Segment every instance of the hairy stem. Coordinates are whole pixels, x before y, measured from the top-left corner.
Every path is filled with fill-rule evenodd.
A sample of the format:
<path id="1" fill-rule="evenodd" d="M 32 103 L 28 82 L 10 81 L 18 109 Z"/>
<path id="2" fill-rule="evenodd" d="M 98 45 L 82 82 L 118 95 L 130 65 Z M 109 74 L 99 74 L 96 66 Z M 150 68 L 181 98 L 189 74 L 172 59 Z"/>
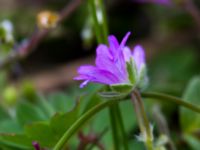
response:
<path id="1" fill-rule="evenodd" d="M 142 97 L 146 98 L 150 98 L 159 100 L 165 102 L 172 102 L 184 107 L 189 109 L 195 112 L 200 113 L 200 107 L 197 106 L 187 102 L 181 99 L 167 94 L 152 92 L 145 92 L 141 93 Z M 167 101 L 164 101 L 165 100 Z"/>
<path id="2" fill-rule="evenodd" d="M 143 102 L 142 100 L 139 92 L 135 90 L 132 94 L 131 97 L 132 102 L 133 102 L 136 114 L 141 132 L 142 139 L 140 140 L 144 141 L 145 145 L 147 149 L 148 150 L 154 150 L 153 141 L 153 137 L 151 127 L 146 115 Z"/>

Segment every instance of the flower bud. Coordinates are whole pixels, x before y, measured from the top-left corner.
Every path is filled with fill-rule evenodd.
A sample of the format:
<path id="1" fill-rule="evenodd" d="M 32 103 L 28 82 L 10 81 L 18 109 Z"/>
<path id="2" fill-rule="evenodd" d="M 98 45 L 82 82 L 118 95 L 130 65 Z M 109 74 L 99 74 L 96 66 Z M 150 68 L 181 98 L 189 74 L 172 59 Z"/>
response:
<path id="1" fill-rule="evenodd" d="M 44 11 L 40 12 L 37 16 L 37 24 L 40 29 L 48 29 L 56 27 L 59 17 L 57 13 L 49 11 Z"/>
<path id="2" fill-rule="evenodd" d="M 5 105 L 10 106 L 12 106 L 16 104 L 18 95 L 17 92 L 18 91 L 14 88 L 16 87 L 10 86 L 6 88 L 3 93 L 3 98 Z"/>

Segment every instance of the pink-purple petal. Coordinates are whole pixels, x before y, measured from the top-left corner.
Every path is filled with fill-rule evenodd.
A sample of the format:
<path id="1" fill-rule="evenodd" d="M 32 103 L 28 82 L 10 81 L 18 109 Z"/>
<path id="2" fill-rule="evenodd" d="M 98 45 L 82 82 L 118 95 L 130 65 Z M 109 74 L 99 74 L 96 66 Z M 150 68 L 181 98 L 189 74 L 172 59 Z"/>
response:
<path id="1" fill-rule="evenodd" d="M 115 58 L 115 62 L 114 62 L 118 69 L 119 69 L 120 73 L 123 77 L 122 81 L 126 82 L 127 80 L 127 76 L 126 63 L 123 53 L 123 51 L 119 51 L 119 55 L 118 55 L 116 60 Z"/>
<path id="2" fill-rule="evenodd" d="M 79 76 L 78 76 L 73 79 L 78 80 L 84 80 L 86 81 L 81 84 L 81 87 L 85 85 L 90 81 L 104 84 L 108 84 L 111 85 L 109 84 L 119 83 L 119 81 L 118 77 L 113 74 L 110 72 L 106 70 L 103 70 L 93 66 L 85 65 L 86 66 L 81 66 L 78 70 Z"/>
<path id="3" fill-rule="evenodd" d="M 119 80 L 121 78 L 124 78 L 124 76 L 121 72 L 121 68 L 118 68 L 114 61 L 114 59 L 112 59 L 112 57 L 109 51 L 107 46 L 103 45 L 102 45 L 98 46 L 98 47 L 96 51 L 96 58 L 95 62 L 97 67 L 100 69 L 106 70 L 118 76 Z"/>
<path id="4" fill-rule="evenodd" d="M 145 64 L 145 53 L 143 47 L 141 45 L 137 45 L 134 47 L 133 54 L 133 58 L 136 64 L 137 70 L 140 72 L 142 65 Z"/>
<path id="5" fill-rule="evenodd" d="M 119 45 L 118 41 L 114 35 L 110 35 L 108 38 L 109 48 L 110 53 L 114 56 L 116 54 L 116 50 L 118 50 L 119 46 Z"/>
<path id="6" fill-rule="evenodd" d="M 124 46 L 123 52 L 124 58 L 126 62 L 130 61 L 130 59 L 132 56 L 132 54 L 130 48 L 126 46 L 125 48 Z"/>
<path id="7" fill-rule="evenodd" d="M 131 33 L 132 32 L 127 32 L 125 36 L 122 40 L 120 44 L 120 48 L 123 49 Z"/>
<path id="8" fill-rule="evenodd" d="M 113 57 L 109 51 L 109 49 L 106 45 L 102 45 L 102 44 L 98 46 L 96 50 L 96 57 L 95 64 L 96 62 L 97 67 L 101 68 L 105 68 L 110 66 L 107 65 L 113 65 L 113 61 L 112 63 Z M 111 68 L 107 68 L 109 69 Z"/>
<path id="9" fill-rule="evenodd" d="M 91 80 L 87 80 L 83 81 L 80 85 L 80 88 L 82 88 L 86 86 L 90 81 Z"/>

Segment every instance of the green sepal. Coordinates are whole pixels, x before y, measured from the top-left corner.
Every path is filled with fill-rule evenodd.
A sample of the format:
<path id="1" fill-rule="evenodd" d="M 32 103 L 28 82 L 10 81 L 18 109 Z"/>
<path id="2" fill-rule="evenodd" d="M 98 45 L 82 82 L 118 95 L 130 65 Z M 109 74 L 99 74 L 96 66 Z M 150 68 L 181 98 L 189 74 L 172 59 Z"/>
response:
<path id="1" fill-rule="evenodd" d="M 136 65 L 133 59 L 131 58 L 130 57 L 130 61 L 126 62 L 126 68 L 128 73 L 128 77 L 131 84 L 136 84 L 137 80 L 137 74 Z"/>
<path id="2" fill-rule="evenodd" d="M 141 89 L 145 89 L 148 85 L 149 80 L 148 82 L 147 72 L 146 65 L 142 65 L 141 68 L 140 72 L 139 72 L 138 87 Z"/>
<path id="3" fill-rule="evenodd" d="M 100 94 L 98 95 L 106 99 L 107 100 L 118 100 L 123 98 L 127 96 L 127 94 L 126 93 L 112 92 L 101 92 L 97 93 Z"/>
<path id="4" fill-rule="evenodd" d="M 113 91 L 121 93 L 130 93 L 134 87 L 132 84 L 114 84 L 110 86 Z"/>

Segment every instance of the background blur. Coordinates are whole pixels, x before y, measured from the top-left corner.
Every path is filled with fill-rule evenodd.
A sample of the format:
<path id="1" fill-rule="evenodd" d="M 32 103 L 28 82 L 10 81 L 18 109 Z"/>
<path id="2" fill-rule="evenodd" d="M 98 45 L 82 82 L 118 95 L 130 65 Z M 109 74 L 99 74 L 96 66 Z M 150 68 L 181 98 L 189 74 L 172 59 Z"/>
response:
<path id="1" fill-rule="evenodd" d="M 12 100 L 20 99 L 24 97 L 32 100 L 34 92 L 44 93 L 50 95 L 54 92 L 66 92 L 77 97 L 79 83 L 72 80 L 77 75 L 76 70 L 80 65 L 94 63 L 95 59 L 95 52 L 97 44 L 89 8 L 86 0 L 70 0 L 0 0 L 0 79 L 1 103 L 12 103 Z M 137 44 L 143 45 L 146 51 L 148 70 L 150 85 L 147 90 L 169 93 L 180 97 L 184 97 L 184 93 L 189 82 L 192 78 L 199 76 L 200 70 L 200 0 L 170 0 L 166 3 L 161 3 L 155 0 L 110 0 L 104 2 L 106 10 L 109 29 L 109 33 L 115 35 L 120 41 L 125 34 L 129 31 L 132 33 L 128 41 L 128 45 L 132 47 Z M 165 104 L 162 109 L 167 118 L 172 135 L 175 140 L 179 148 L 193 149 L 183 140 L 178 140 L 181 134 L 179 110 L 176 110 L 177 106 Z M 58 13 L 67 8 L 67 10 L 72 9 L 69 16 L 65 17 L 56 27 L 44 29 L 44 35 L 40 40 L 40 36 L 34 34 L 43 33 L 43 27 L 38 26 L 42 21 L 43 17 L 50 17 L 40 14 L 48 10 L 50 16 Z M 194 140 L 198 146 L 194 150 L 198 150 L 199 136 L 199 122 L 195 128 L 196 134 L 198 141 Z M 133 133 L 139 129 L 132 128 L 130 123 L 128 132 Z M 6 26 L 11 29 L 5 33 L 4 28 L 5 21 L 7 21 Z M 0 131 L 5 131 L 4 126 L 0 124 Z M 91 91 L 93 88 L 89 88 L 85 90 Z M 31 50 L 25 46 L 29 45 Z M 6 36 L 11 36 L 11 38 L 6 38 Z M 32 46 L 30 41 L 32 37 Z M 200 93 L 199 88 L 197 93 Z M 13 130 L 8 129 L 8 132 Z M 131 135 L 130 138 L 135 138 Z M 151 103 L 146 105 L 152 105 Z"/>

